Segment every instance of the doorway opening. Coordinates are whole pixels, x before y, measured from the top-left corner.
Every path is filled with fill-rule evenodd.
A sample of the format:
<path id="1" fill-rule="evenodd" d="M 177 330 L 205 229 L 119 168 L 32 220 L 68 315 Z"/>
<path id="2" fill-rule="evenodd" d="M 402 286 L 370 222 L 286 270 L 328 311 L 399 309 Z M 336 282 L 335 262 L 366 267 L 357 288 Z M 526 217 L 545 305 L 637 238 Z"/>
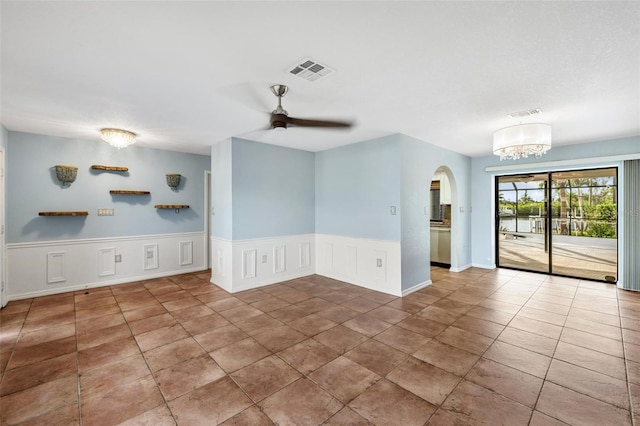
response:
<path id="1" fill-rule="evenodd" d="M 496 178 L 495 222 L 496 226 L 496 265 L 502 267 L 607 282 L 616 282 L 618 274 L 617 213 L 618 196 L 617 185 L 617 168 L 605 168 L 500 176 Z"/>
<path id="2" fill-rule="evenodd" d="M 429 213 L 430 235 L 430 265 L 450 268 L 452 265 L 452 246 L 451 242 L 452 238 L 452 183 L 445 167 L 440 167 L 435 171 L 430 184 L 430 200 Z"/>

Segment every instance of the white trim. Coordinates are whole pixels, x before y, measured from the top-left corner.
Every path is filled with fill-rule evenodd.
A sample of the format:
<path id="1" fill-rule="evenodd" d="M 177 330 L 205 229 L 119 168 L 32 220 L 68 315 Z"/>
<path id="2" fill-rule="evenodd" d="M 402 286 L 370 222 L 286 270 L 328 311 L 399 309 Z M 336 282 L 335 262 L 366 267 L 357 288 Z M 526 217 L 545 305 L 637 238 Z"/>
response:
<path id="1" fill-rule="evenodd" d="M 471 266 L 476 268 L 487 269 L 491 269 L 489 270 L 496 269 L 496 264 L 488 264 L 472 263 Z"/>
<path id="2" fill-rule="evenodd" d="M 261 238 L 237 240 L 230 240 L 218 237 L 211 237 L 213 257 L 212 283 L 231 293 L 252 289 L 284 281 L 311 275 L 315 273 L 315 234 L 303 234 Z"/>
<path id="3" fill-rule="evenodd" d="M 158 260 L 158 244 L 148 244 L 143 246 L 143 266 L 144 270 L 156 269 L 159 267 Z"/>
<path id="4" fill-rule="evenodd" d="M 408 295 L 423 288 L 430 286 L 432 283 L 431 279 L 421 283 L 419 283 L 413 286 L 408 289 L 403 290 L 401 296 L 403 297 Z"/>
<path id="5" fill-rule="evenodd" d="M 160 276 L 168 276 L 207 269 L 203 254 L 206 242 L 204 232 L 190 232 L 173 234 L 73 240 L 36 242 L 11 244 L 7 246 L 7 300 L 14 300 L 40 295 L 60 293 L 78 289 L 130 282 Z M 181 265 L 181 242 L 186 244 L 192 262 L 187 265 Z M 149 247 L 154 254 L 153 262 L 145 262 Z M 120 263 L 115 262 L 116 252 L 121 258 Z M 146 266 L 155 266 L 153 271 L 145 269 Z"/>
<path id="6" fill-rule="evenodd" d="M 47 265 L 46 263 L 47 278 L 46 283 L 49 284 L 57 283 L 66 281 L 65 272 L 65 261 L 66 251 L 59 251 L 57 252 L 51 252 L 47 253 Z"/>
<path id="7" fill-rule="evenodd" d="M 0 236 L 0 308 L 4 307 L 8 301 L 7 295 L 8 279 L 8 266 L 6 244 L 6 194 L 6 160 L 5 162 L 6 152 L 5 147 L 0 147 L 0 225 L 1 229 Z"/>
<path id="8" fill-rule="evenodd" d="M 257 249 L 252 249 L 248 250 L 242 250 L 242 280 L 256 278 L 257 270 Z"/>
<path id="9" fill-rule="evenodd" d="M 396 296 L 402 296 L 401 273 L 401 241 L 380 240 L 324 234 L 316 234 L 316 251 L 315 265 L 317 274 Z"/>
<path id="10" fill-rule="evenodd" d="M 179 259 L 178 261 L 181 266 L 193 264 L 193 241 L 179 241 L 179 249 L 178 251 Z M 206 267 L 206 258 L 205 256 L 204 261 Z M 206 251 L 206 248 L 203 250 Z"/>
<path id="11" fill-rule="evenodd" d="M 171 271 L 135 277 L 130 277 L 123 279 L 118 279 L 107 281 L 95 282 L 86 284 L 70 286 L 66 287 L 62 290 L 57 288 L 56 289 L 42 290 L 35 291 L 9 296 L 8 301 L 18 300 L 56 294 L 63 292 L 75 291 L 129 283 L 137 281 L 159 278 L 194 272 L 201 272 L 203 268 L 194 268 L 190 269 L 182 269 L 175 271 Z"/>
<path id="12" fill-rule="evenodd" d="M 132 236 L 110 237 L 86 239 L 59 240 L 55 240 L 36 242 L 14 243 L 6 245 L 7 249 L 15 249 L 39 247 L 73 245 L 102 243 L 115 242 L 145 240 L 159 239 L 181 237 L 187 238 L 190 237 L 195 237 L 203 235 L 202 231 L 198 232 L 193 232 L 169 234 L 162 234 L 142 235 Z"/>
<path id="13" fill-rule="evenodd" d="M 629 154 L 601 157 L 594 157 L 565 160 L 558 160 L 543 162 L 519 164 L 515 164 L 496 166 L 489 166 L 485 167 L 485 172 L 494 172 L 513 171 L 524 170 L 545 169 L 557 167 L 575 166 L 604 163 L 617 162 L 628 160 L 640 159 L 640 153 L 632 153 L 634 154 Z"/>
<path id="14" fill-rule="evenodd" d="M 449 270 L 452 272 L 457 272 L 455 273 L 463 272 L 463 271 L 472 267 L 472 264 L 468 264 L 460 267 L 454 267 L 452 266 Z"/>
<path id="15" fill-rule="evenodd" d="M 203 256 L 205 257 L 204 264 L 208 269 L 213 267 L 211 243 L 210 237 L 211 235 L 212 214 L 211 199 L 211 170 L 204 170 L 204 212 L 205 210 L 204 219 L 204 228 L 207 244 L 205 244 Z"/>
<path id="16" fill-rule="evenodd" d="M 97 259 L 98 268 L 97 273 L 98 277 L 109 276 L 116 274 L 115 260 L 116 252 L 116 248 L 99 248 L 98 251 L 98 261 Z"/>

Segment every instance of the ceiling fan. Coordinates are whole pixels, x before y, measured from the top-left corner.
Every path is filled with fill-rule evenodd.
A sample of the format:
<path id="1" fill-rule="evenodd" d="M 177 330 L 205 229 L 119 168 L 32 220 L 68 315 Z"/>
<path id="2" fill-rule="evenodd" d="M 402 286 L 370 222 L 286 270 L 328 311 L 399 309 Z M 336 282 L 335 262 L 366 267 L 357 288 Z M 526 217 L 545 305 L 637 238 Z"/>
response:
<path id="1" fill-rule="evenodd" d="M 271 127 L 275 129 L 286 129 L 289 125 L 293 126 L 306 127 L 331 128 L 348 128 L 352 126 L 350 122 L 335 121 L 321 120 L 305 119 L 290 117 L 287 111 L 283 109 L 281 104 L 282 98 L 288 91 L 288 87 L 285 85 L 272 85 L 270 88 L 272 92 L 278 99 L 278 104 L 275 110 L 272 111 L 270 121 Z"/>

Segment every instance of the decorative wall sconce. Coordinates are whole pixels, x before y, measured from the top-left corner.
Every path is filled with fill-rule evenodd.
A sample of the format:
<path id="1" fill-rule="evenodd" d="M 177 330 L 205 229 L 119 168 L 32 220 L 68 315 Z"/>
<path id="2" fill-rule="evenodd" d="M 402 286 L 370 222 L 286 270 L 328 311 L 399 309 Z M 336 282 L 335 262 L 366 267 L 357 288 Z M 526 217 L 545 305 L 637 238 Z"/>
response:
<path id="1" fill-rule="evenodd" d="M 181 175 L 179 174 L 166 174 L 166 180 L 168 185 L 173 191 L 177 191 L 180 184 L 181 179 Z"/>
<path id="2" fill-rule="evenodd" d="M 72 183 L 76 180 L 78 167 L 65 165 L 56 165 L 55 168 L 57 178 L 61 183 L 63 188 L 69 187 L 71 183 Z"/>

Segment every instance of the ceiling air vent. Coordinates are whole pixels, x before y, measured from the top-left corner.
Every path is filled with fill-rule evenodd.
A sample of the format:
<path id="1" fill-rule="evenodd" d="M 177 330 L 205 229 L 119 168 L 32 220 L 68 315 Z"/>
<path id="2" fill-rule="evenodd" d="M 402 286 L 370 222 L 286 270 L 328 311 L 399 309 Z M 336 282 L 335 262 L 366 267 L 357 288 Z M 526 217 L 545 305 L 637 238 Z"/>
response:
<path id="1" fill-rule="evenodd" d="M 295 75 L 308 81 L 314 82 L 335 72 L 335 70 L 310 58 L 304 58 L 289 69 L 290 73 Z"/>
<path id="2" fill-rule="evenodd" d="M 506 115 L 512 118 L 520 118 L 527 117 L 541 113 L 543 111 L 539 108 L 534 109 L 510 113 Z"/>

